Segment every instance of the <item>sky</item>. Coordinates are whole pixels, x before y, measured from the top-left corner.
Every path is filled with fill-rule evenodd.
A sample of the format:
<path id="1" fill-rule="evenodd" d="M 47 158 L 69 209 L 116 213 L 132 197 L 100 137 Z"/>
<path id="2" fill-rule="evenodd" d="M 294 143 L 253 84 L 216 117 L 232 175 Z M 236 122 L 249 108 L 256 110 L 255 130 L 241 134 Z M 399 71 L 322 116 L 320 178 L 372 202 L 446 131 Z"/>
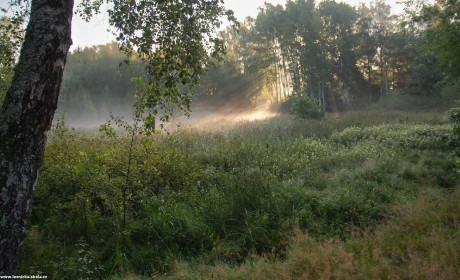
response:
<path id="1" fill-rule="evenodd" d="M 73 45 L 71 49 L 94 45 L 104 44 L 114 40 L 115 38 L 111 33 L 107 31 L 108 27 L 107 18 L 106 14 L 100 14 L 93 18 L 89 24 L 85 22 L 77 16 L 74 16 L 72 28 L 72 33 Z M 263 6 L 265 2 L 271 3 L 275 5 L 280 4 L 284 5 L 287 0 L 225 0 L 226 7 L 233 10 L 238 20 L 244 20 L 247 16 L 256 17 L 260 6 Z M 350 4 L 351 6 L 355 6 L 361 3 L 369 4 L 373 0 L 335 0 L 338 2 L 344 2 Z M 402 10 L 401 5 L 397 6 L 396 1 L 398 0 L 387 0 L 386 3 L 392 6 L 395 12 Z M 0 7 L 7 7 L 8 0 L 0 0 Z M 80 0 L 77 0 L 75 2 L 79 4 Z"/>

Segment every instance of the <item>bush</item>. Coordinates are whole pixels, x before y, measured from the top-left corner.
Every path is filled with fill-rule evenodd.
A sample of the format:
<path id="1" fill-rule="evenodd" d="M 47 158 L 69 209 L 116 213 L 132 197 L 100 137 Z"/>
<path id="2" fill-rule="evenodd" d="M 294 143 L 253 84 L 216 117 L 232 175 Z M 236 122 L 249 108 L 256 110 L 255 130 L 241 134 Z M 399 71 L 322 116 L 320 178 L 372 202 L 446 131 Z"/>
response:
<path id="1" fill-rule="evenodd" d="M 292 106 L 291 111 L 296 117 L 304 119 L 319 119 L 324 118 L 325 114 L 320 108 L 317 103 L 315 99 L 310 97 L 305 94 L 301 95 L 292 97 Z"/>

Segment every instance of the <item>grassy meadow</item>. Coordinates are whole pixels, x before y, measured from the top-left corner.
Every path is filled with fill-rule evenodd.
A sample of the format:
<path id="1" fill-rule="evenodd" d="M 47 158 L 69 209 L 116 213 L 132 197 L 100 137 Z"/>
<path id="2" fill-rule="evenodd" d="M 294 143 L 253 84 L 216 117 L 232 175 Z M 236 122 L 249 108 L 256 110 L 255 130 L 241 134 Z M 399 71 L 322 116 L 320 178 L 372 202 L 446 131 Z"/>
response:
<path id="1" fill-rule="evenodd" d="M 457 169 L 452 154 L 451 127 L 445 114 L 366 111 L 327 115 L 323 120 L 301 120 L 285 115 L 261 121 L 226 123 L 209 123 L 205 126 L 183 127 L 170 132 L 132 138 L 128 133 L 110 136 L 94 131 L 81 132 L 72 130 L 60 123 L 51 133 L 35 197 L 31 231 L 22 247 L 20 274 L 45 274 L 50 279 L 338 279 L 458 279 L 460 275 L 460 211 Z"/>

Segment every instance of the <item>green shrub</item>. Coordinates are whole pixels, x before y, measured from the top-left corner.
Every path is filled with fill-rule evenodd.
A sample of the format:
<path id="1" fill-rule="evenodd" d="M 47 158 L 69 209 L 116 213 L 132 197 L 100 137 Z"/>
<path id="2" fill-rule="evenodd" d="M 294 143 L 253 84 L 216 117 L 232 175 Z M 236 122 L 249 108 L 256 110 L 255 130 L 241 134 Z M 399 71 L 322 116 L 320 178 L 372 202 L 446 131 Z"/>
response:
<path id="1" fill-rule="evenodd" d="M 306 94 L 303 94 L 299 96 L 292 96 L 292 107 L 291 112 L 297 117 L 303 119 L 319 119 L 324 118 L 325 114 L 318 105 L 316 100 L 310 97 Z"/>

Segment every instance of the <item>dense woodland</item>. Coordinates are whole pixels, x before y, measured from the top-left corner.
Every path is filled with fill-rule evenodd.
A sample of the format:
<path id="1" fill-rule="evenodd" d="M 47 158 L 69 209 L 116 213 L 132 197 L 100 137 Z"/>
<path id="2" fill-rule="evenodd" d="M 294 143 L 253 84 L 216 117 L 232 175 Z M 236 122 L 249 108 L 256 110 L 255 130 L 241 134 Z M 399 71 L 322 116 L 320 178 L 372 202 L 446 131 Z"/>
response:
<path id="1" fill-rule="evenodd" d="M 460 96 L 460 6 L 457 0 L 442 0 L 430 5 L 410 1 L 404 14 L 394 15 L 384 1 L 354 7 L 333 1 L 294 0 L 277 6 L 266 3 L 257 16 L 219 33 L 227 52 L 222 60 L 213 60 L 214 67 L 199 76 L 199 84 L 189 90 L 185 84 L 178 88 L 193 93 L 191 113 L 242 112 L 253 110 L 266 101 L 271 105 L 267 109 L 280 114 L 270 119 L 248 122 L 232 122 L 215 119 L 207 124 L 154 132 L 137 120 L 124 121 L 116 115 L 132 116 L 139 93 L 135 83 L 145 76 L 142 57 L 133 50 L 129 67 L 122 63 L 126 56 L 116 43 L 74 50 L 68 57 L 56 119 L 49 137 L 36 191 L 30 231 L 21 248 L 21 258 L 18 275 L 45 275 L 52 279 L 460 279 L 460 199 L 458 171 L 460 167 L 460 111 L 455 103 Z M 2 96 L 11 81 L 14 61 L 7 52 L 0 68 Z M 99 129 L 74 130 L 68 122 L 107 119 L 110 110 L 113 118 Z M 180 104 L 173 111 L 179 114 L 186 109 Z M 14 44 L 3 37 L 0 46 Z"/>
<path id="2" fill-rule="evenodd" d="M 255 18 L 247 18 L 237 29 L 230 27 L 219 34 L 225 44 L 227 53 L 223 61 L 216 61 L 216 66 L 200 79 L 200 85 L 193 89 L 195 106 L 202 109 L 229 106 L 242 110 L 255 105 L 258 101 L 266 100 L 273 104 L 285 104 L 288 109 L 294 99 L 301 97 L 309 97 L 314 99 L 322 111 L 332 112 L 360 108 L 402 95 L 412 103 L 420 99 L 419 106 L 430 108 L 451 104 L 455 100 L 459 87 L 454 81 L 458 74 L 458 65 L 447 57 L 439 56 L 435 42 L 441 34 L 427 30 L 428 22 L 409 14 L 411 7 L 407 6 L 407 13 L 394 15 L 384 1 L 378 1 L 368 6 L 363 4 L 356 7 L 332 1 L 317 2 L 311 1 L 290 1 L 285 6 L 266 4 Z M 107 116 L 109 111 L 130 113 L 136 88 L 130 78 L 142 75 L 140 66 L 134 66 L 132 72 L 118 66 L 124 56 L 115 43 L 105 45 L 75 50 L 70 55 L 60 100 L 59 110 L 78 118 L 100 116 Z"/>

